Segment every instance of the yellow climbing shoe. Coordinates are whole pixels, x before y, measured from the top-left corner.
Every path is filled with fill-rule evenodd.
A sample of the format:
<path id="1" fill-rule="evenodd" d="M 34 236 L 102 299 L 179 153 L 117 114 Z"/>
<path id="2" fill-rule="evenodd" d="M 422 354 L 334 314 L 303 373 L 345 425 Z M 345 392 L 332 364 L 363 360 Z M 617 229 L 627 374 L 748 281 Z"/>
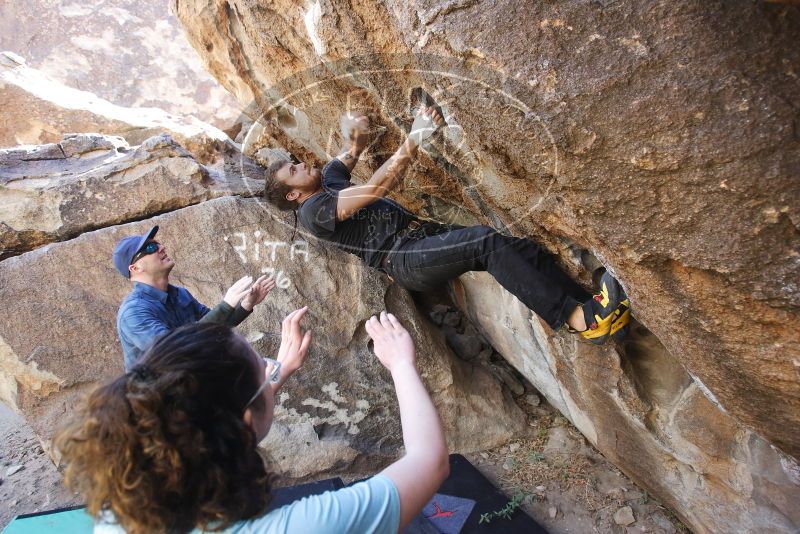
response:
<path id="1" fill-rule="evenodd" d="M 611 324 L 609 336 L 616 341 L 622 341 L 627 334 L 628 333 L 631 313 L 629 299 L 627 298 L 620 303 L 620 305 L 614 315 L 614 319 Z"/>
<path id="2" fill-rule="evenodd" d="M 594 344 L 603 344 L 611 334 L 612 327 L 615 322 L 621 322 L 614 332 L 619 332 L 629 321 L 629 309 L 626 304 L 626 309 L 617 313 L 621 303 L 629 301 L 619 282 L 608 272 L 604 272 L 600 280 L 600 291 L 582 306 L 587 329 L 579 333 L 583 338 Z M 627 310 L 628 314 L 624 315 Z"/>

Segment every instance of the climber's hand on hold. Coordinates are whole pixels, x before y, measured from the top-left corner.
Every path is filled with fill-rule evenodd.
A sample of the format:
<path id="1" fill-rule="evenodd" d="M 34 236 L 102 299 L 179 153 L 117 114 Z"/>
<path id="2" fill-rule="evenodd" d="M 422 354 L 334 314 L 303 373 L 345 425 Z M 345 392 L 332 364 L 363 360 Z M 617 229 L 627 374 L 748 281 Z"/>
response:
<path id="1" fill-rule="evenodd" d="M 404 175 L 413 159 L 417 154 L 419 144 L 430 137 L 444 122 L 440 112 L 433 106 L 419 111 L 412 126 L 412 130 L 408 137 L 392 156 L 383 162 L 366 183 L 353 185 L 339 191 L 336 207 L 336 221 L 342 221 L 348 219 L 360 209 L 365 207 L 384 197 L 387 193 Z M 337 157 L 351 172 L 358 157 L 353 157 L 352 148 Z"/>
<path id="2" fill-rule="evenodd" d="M 353 170 L 361 154 L 367 146 L 369 135 L 369 119 L 363 114 L 355 112 L 345 112 L 340 119 L 340 126 L 345 145 L 342 153 L 336 157 L 346 166 L 349 171 Z"/>
<path id="3" fill-rule="evenodd" d="M 355 112 L 345 112 L 340 119 L 340 126 L 342 135 L 346 143 L 356 148 L 364 148 L 367 143 L 369 131 L 369 120 L 367 116 L 361 113 Z"/>
<path id="4" fill-rule="evenodd" d="M 417 113 L 411 128 L 409 135 L 409 139 L 417 146 L 421 146 L 423 142 L 427 141 L 435 132 L 445 122 L 440 112 L 437 108 L 432 106 L 420 109 Z"/>

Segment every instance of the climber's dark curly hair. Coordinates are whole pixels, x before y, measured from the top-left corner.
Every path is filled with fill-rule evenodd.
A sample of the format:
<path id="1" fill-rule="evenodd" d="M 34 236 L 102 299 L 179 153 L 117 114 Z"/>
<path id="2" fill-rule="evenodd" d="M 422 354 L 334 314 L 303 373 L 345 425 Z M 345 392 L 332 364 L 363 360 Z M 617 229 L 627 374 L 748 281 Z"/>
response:
<path id="1" fill-rule="evenodd" d="M 263 195 L 265 200 L 282 211 L 294 211 L 299 208 L 299 204 L 295 201 L 291 201 L 286 198 L 286 194 L 291 191 L 291 187 L 284 184 L 276 179 L 276 173 L 286 165 L 292 163 L 288 160 L 278 159 L 269 164 L 265 173 L 265 187 Z"/>
<path id="2" fill-rule="evenodd" d="M 257 449 L 256 434 L 242 419 L 247 403 L 260 384 L 258 365 L 247 342 L 226 326 L 196 323 L 179 328 L 157 340 L 130 372 L 94 390 L 78 411 L 75 419 L 56 434 L 55 445 L 65 464 L 65 478 L 67 486 L 85 496 L 88 512 L 93 516 L 109 509 L 128 534 L 158 532 L 188 532 L 193 529 L 220 530 L 239 520 L 254 518 L 264 512 L 270 498 L 271 478 Z M 251 406 L 255 410 L 266 410 L 266 404 L 260 396 Z"/>

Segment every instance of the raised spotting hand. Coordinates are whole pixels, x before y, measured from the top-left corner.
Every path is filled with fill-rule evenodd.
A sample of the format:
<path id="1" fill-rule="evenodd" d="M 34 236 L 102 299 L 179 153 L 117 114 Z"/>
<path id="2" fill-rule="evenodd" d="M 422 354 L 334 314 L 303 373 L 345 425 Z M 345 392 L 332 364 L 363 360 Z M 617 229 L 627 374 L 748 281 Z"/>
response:
<path id="1" fill-rule="evenodd" d="M 366 323 L 364 327 L 374 342 L 374 351 L 380 362 L 391 372 L 399 365 L 415 365 L 415 348 L 410 335 L 393 314 L 382 311 L 379 318 L 373 315 Z"/>
<path id="2" fill-rule="evenodd" d="M 252 276 L 244 276 L 238 280 L 227 290 L 223 299 L 229 306 L 235 308 L 250 291 L 253 280 Z"/>
<path id="3" fill-rule="evenodd" d="M 400 497 L 400 532 L 432 497 L 449 473 L 448 450 L 441 421 L 416 368 L 414 344 L 410 335 L 394 315 L 382 311 L 379 317 L 372 316 L 365 324 L 365 329 L 374 342 L 374 352 L 381 362 L 391 373 L 399 405 L 405 455 L 380 473 L 391 480 L 397 489 Z"/>
<path id="4" fill-rule="evenodd" d="M 284 319 L 282 323 L 281 338 L 281 343 L 276 360 L 281 363 L 281 384 L 302 365 L 305 360 L 312 338 L 312 334 L 310 330 L 304 332 L 300 325 L 301 321 L 307 312 L 309 307 L 305 306 L 288 314 Z"/>
<path id="5" fill-rule="evenodd" d="M 276 282 L 273 276 L 262 275 L 253 283 L 248 292 L 241 301 L 241 307 L 250 312 L 254 307 L 262 302 L 266 297 L 276 286 Z"/>

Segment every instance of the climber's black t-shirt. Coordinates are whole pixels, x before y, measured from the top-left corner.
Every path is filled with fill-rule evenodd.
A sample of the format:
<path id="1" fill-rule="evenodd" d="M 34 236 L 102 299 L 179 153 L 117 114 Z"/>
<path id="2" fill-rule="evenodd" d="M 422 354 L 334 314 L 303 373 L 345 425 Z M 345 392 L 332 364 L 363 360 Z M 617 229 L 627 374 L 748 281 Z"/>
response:
<path id="1" fill-rule="evenodd" d="M 416 218 L 396 202 L 383 198 L 359 210 L 346 220 L 336 222 L 336 209 L 339 191 L 351 186 L 350 172 L 343 162 L 335 158 L 323 168 L 322 175 L 323 191 L 314 195 L 303 202 L 298 212 L 299 219 L 303 226 L 315 236 L 334 243 L 338 247 L 357 256 L 370 266 L 380 268 L 386 253 L 392 246 L 396 234 Z"/>

